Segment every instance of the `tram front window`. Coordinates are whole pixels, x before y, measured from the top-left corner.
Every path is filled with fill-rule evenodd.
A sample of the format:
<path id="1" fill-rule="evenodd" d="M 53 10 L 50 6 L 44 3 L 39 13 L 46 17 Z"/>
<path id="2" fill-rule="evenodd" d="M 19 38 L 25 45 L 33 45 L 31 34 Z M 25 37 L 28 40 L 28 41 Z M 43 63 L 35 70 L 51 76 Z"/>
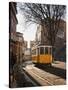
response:
<path id="1" fill-rule="evenodd" d="M 45 54 L 48 54 L 48 47 L 45 47 Z"/>
<path id="2" fill-rule="evenodd" d="M 42 47 L 40 47 L 40 54 L 44 54 L 44 48 Z"/>

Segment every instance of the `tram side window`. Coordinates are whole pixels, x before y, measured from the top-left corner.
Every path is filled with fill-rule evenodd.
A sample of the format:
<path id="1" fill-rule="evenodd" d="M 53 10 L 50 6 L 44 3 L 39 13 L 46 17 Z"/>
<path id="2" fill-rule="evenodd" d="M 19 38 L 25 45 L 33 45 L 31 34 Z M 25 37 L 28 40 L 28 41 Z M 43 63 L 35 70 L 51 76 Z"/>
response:
<path id="1" fill-rule="evenodd" d="M 42 47 L 40 47 L 40 54 L 44 54 L 44 48 Z"/>
<path id="2" fill-rule="evenodd" d="M 45 54 L 48 54 L 48 47 L 45 47 Z"/>

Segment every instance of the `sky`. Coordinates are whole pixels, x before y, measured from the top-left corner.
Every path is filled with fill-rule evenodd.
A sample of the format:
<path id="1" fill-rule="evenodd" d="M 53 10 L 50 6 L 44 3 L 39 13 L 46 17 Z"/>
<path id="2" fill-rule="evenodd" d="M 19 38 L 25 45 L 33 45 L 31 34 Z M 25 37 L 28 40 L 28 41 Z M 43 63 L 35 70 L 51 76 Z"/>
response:
<path id="1" fill-rule="evenodd" d="M 25 22 L 24 15 L 22 15 L 22 14 L 18 12 L 17 16 L 18 22 L 17 27 L 17 31 L 23 33 L 24 40 L 28 41 L 28 49 L 30 46 L 30 41 L 35 40 L 35 35 L 37 27 L 37 25 L 35 24 L 31 24 L 27 26 Z"/>

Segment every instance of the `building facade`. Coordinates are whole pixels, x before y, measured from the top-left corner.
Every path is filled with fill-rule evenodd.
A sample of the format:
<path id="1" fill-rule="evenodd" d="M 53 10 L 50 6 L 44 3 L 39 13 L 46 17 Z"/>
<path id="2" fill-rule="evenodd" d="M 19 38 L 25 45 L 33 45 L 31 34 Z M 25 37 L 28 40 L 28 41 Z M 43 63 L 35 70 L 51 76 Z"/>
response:
<path id="1" fill-rule="evenodd" d="M 47 28 L 45 26 L 45 33 L 43 30 L 43 26 L 39 25 L 38 24 L 37 29 L 35 39 L 36 44 L 39 45 L 49 45 L 49 43 L 47 39 L 45 34 L 44 33 L 48 34 L 47 33 Z"/>
<path id="2" fill-rule="evenodd" d="M 12 87 L 13 75 L 13 67 L 16 62 L 17 58 L 16 57 L 16 26 L 18 22 L 16 16 L 17 12 L 16 7 L 16 3 L 14 2 L 9 2 L 9 87 Z"/>
<path id="3" fill-rule="evenodd" d="M 35 39 L 36 43 L 37 44 L 50 45 L 50 43 L 47 37 L 48 32 L 48 28 L 46 26 L 44 32 L 43 30 L 43 26 L 42 25 L 38 25 L 37 28 Z M 62 39 L 61 42 L 63 40 L 62 44 L 63 43 L 67 42 L 66 41 L 66 22 L 63 20 L 61 20 L 59 26 L 58 31 L 55 37 L 56 37 L 55 44 L 56 46 L 57 44 L 60 45 L 60 38 Z M 57 42 L 58 40 L 59 42 L 59 43 Z M 51 33 L 50 31 L 49 33 Z M 56 26 L 57 26 L 57 25 L 56 24 Z"/>
<path id="4" fill-rule="evenodd" d="M 16 32 L 16 51 L 17 63 L 21 63 L 23 59 L 23 54 L 24 52 L 23 50 L 24 46 L 23 48 L 24 44 L 24 41 L 23 34 L 19 32 Z"/>
<path id="5" fill-rule="evenodd" d="M 30 48 L 31 48 L 35 45 L 37 44 L 35 40 L 31 41 L 30 42 Z"/>
<path id="6" fill-rule="evenodd" d="M 23 49 L 23 53 L 27 48 L 27 46 L 28 42 L 24 40 Z"/>
<path id="7" fill-rule="evenodd" d="M 54 44 L 55 50 L 54 57 L 58 60 L 60 60 L 66 62 L 66 22 L 65 21 L 61 21 L 60 26 L 60 30 L 59 28 L 58 32 L 56 36 L 55 45 Z"/>
<path id="8" fill-rule="evenodd" d="M 10 61 L 9 59 L 10 64 L 9 62 L 10 66 L 14 64 L 16 61 L 16 52 L 15 54 L 16 50 L 16 26 L 18 22 L 16 16 L 17 12 L 16 7 L 16 3 L 14 2 L 9 2 L 9 57 Z"/>

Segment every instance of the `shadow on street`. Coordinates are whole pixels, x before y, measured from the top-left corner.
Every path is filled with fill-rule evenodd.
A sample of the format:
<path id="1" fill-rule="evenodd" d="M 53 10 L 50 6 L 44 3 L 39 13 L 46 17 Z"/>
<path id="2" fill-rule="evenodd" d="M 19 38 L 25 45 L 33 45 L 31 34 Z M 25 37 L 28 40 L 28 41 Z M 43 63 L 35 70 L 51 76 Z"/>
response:
<path id="1" fill-rule="evenodd" d="M 51 66 L 52 67 L 46 66 L 37 65 L 35 66 L 45 71 L 58 76 L 64 79 L 66 79 L 66 70 L 55 67 Z"/>

